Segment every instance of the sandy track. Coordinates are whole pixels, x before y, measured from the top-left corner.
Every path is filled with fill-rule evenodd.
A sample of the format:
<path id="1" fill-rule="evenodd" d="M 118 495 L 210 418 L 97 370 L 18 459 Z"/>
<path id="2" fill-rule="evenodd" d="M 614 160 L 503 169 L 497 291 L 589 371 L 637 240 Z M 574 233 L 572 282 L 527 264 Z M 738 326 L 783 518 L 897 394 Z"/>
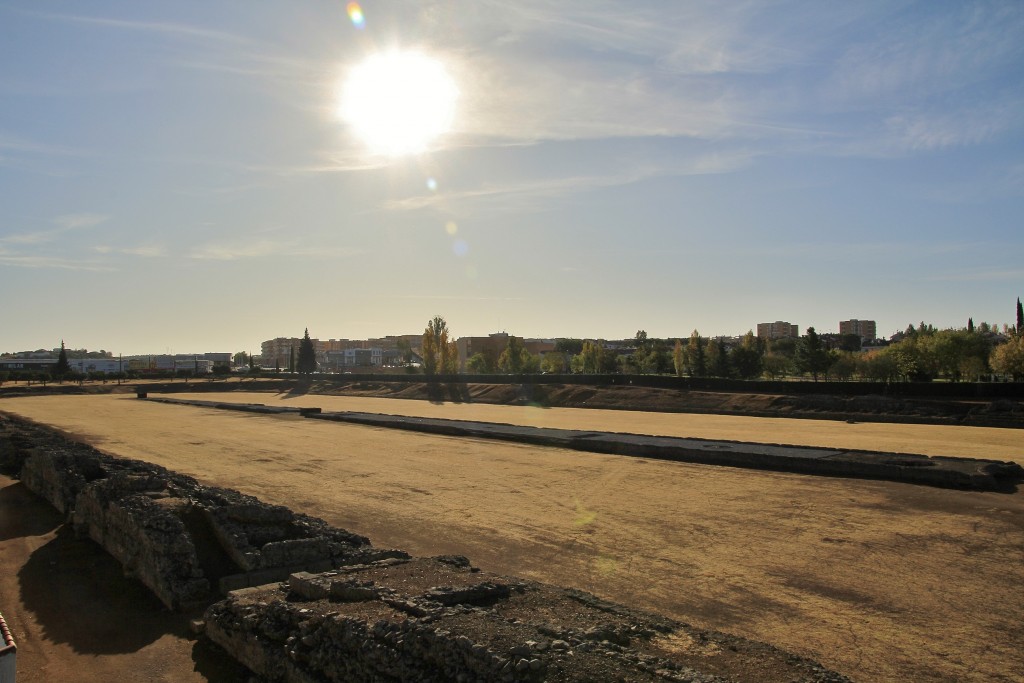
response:
<path id="1" fill-rule="evenodd" d="M 1024 430 L 1000 428 L 897 424 L 796 419 L 609 410 L 480 404 L 433 403 L 425 401 L 362 397 L 260 392 L 227 392 L 223 393 L 174 393 L 175 398 L 301 407 L 320 407 L 325 411 L 350 411 L 508 423 L 540 427 L 548 427 L 799 445 L 1008 460 L 1024 465 Z"/>
<path id="2" fill-rule="evenodd" d="M 85 435 L 105 451 L 162 464 L 208 483 L 229 486 L 369 536 L 377 546 L 397 546 L 417 554 L 464 553 L 484 568 L 583 588 L 615 600 L 771 643 L 816 659 L 859 680 L 1018 681 L 1024 674 L 1018 650 L 1024 639 L 1024 494 L 961 492 L 891 483 L 836 479 L 662 462 L 401 432 L 288 417 L 269 417 L 143 402 L 122 396 L 5 398 L 0 408 Z M 644 431 L 642 414 L 616 412 L 587 416 L 554 409 L 539 411 L 552 426 L 558 414 L 596 420 L 612 431 Z M 451 408 L 389 400 L 394 412 Z M 345 397 L 306 396 L 303 400 L 328 409 Z M 792 438 L 749 438 L 736 427 L 727 438 L 795 442 Z M 760 420 L 743 428 L 762 433 L 774 420 Z M 917 437 L 913 444 L 949 442 L 950 437 Z M 872 448 L 899 450 L 876 436 Z M 611 416 L 628 421 L 628 428 L 615 429 Z M 475 418 L 514 423 L 510 417 Z M 715 422 L 715 416 L 684 416 Z M 489 410 L 500 406 L 461 406 Z"/>

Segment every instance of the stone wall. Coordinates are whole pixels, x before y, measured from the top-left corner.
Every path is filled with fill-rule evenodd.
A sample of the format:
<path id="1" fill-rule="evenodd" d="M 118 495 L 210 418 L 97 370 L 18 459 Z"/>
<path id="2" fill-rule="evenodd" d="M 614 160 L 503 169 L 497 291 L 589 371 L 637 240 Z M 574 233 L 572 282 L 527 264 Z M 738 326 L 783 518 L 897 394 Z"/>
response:
<path id="1" fill-rule="evenodd" d="M 142 582 L 170 609 L 182 609 L 211 600 L 215 591 L 281 580 L 297 570 L 321 571 L 348 564 L 358 564 L 390 557 L 409 557 L 402 551 L 373 548 L 367 538 L 328 525 L 325 521 L 268 504 L 233 490 L 204 486 L 194 479 L 142 461 L 112 457 L 84 444 L 69 440 L 52 430 L 21 419 L 6 417 L 0 420 L 0 471 L 20 477 L 25 486 L 65 514 L 78 533 L 94 540 L 121 563 L 126 573 Z"/>

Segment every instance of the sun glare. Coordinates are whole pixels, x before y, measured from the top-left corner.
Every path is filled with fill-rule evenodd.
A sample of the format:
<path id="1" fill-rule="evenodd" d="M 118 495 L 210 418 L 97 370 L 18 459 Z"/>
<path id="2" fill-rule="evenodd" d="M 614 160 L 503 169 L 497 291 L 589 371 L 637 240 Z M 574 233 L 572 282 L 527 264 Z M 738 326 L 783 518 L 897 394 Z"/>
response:
<path id="1" fill-rule="evenodd" d="M 371 56 L 351 71 L 344 85 L 340 108 L 341 118 L 351 126 L 355 135 L 374 152 L 395 156 L 423 152 L 435 138 L 449 130 L 453 118 L 458 91 L 453 81 L 439 61 L 417 52 L 395 51 Z"/>

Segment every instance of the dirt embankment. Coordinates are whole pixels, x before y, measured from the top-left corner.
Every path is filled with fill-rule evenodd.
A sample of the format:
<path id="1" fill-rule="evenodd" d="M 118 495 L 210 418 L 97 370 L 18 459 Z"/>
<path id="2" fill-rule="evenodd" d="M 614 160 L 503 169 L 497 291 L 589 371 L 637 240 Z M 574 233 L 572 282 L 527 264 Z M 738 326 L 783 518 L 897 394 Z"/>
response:
<path id="1" fill-rule="evenodd" d="M 307 380 L 256 378 L 247 379 L 92 384 L 8 385 L 0 388 L 0 398 L 50 393 L 75 394 L 126 393 L 141 389 L 156 392 L 286 391 L 293 394 L 345 395 L 450 402 L 667 412 L 881 422 L 1024 428 L 1024 401 L 1008 399 L 986 400 L 963 400 L 895 397 L 882 395 L 852 396 L 805 394 L 771 394 L 707 391 L 691 391 L 622 385 L 600 386 L 555 384 L 551 385 L 366 381 L 340 381 L 336 378 Z"/>
<path id="2" fill-rule="evenodd" d="M 290 382 L 290 391 L 334 395 L 351 395 L 438 401 L 485 403 L 513 405 L 534 404 L 547 407 L 614 409 L 653 412 L 668 412 L 818 419 L 1024 428 L 1024 402 L 1011 400 L 984 400 L 912 399 L 883 396 L 791 395 L 677 390 L 630 386 L 541 385 L 503 384 L 448 384 L 376 382 L 314 382 L 307 383 Z M 242 382 L 236 386 L 242 388 L 254 385 Z"/>

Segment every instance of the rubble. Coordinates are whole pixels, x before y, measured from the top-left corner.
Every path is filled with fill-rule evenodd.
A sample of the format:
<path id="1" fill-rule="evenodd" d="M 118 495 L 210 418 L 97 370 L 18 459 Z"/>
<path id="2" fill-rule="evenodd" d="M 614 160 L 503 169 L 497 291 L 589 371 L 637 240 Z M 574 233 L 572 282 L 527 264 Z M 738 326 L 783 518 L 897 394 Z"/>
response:
<path id="1" fill-rule="evenodd" d="M 206 610 L 204 633 L 265 681 L 601 681 L 679 681 L 717 683 L 736 678 L 714 673 L 749 669 L 752 679 L 838 683 L 848 680 L 811 662 L 767 646 L 629 609 L 574 590 L 475 571 L 434 558 L 417 558 L 401 563 L 374 563 L 316 574 L 295 573 L 284 583 L 236 591 Z M 679 648 L 680 643 L 712 643 L 716 646 Z"/>

